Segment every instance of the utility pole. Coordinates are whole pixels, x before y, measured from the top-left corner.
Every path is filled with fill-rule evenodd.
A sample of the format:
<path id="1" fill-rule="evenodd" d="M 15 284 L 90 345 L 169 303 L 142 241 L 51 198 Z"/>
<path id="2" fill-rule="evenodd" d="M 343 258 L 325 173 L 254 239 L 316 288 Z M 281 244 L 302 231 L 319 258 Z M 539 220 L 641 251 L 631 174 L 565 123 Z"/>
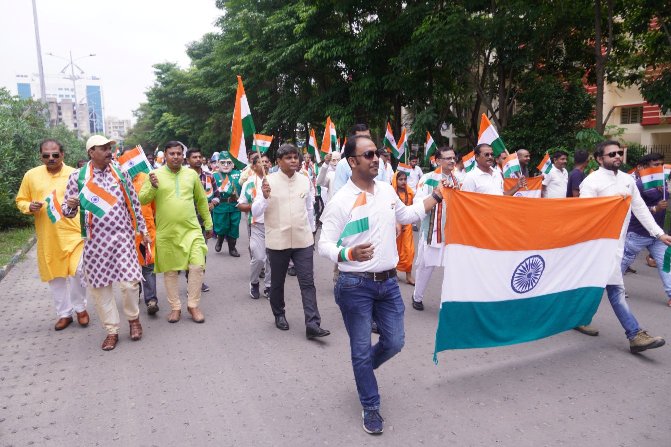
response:
<path id="1" fill-rule="evenodd" d="M 32 0 L 33 15 L 34 21 L 34 25 L 36 44 L 37 52 L 38 70 L 39 74 L 41 95 L 41 101 L 46 104 L 46 86 L 42 59 L 41 46 L 39 32 L 38 17 L 37 15 L 36 0 Z"/>

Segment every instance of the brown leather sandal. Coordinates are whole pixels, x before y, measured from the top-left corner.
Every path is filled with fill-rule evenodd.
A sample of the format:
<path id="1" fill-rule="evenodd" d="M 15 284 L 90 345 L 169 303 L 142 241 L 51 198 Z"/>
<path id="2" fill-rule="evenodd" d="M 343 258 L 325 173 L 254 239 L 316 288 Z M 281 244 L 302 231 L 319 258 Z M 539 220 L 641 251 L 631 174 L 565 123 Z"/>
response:
<path id="1" fill-rule="evenodd" d="M 106 351 L 110 351 L 114 349 L 115 348 L 118 341 L 118 334 L 108 334 L 106 338 L 104 340 L 102 346 L 102 350 Z"/>
<path id="2" fill-rule="evenodd" d="M 141 339 L 143 333 L 139 318 L 138 318 L 134 320 L 129 320 L 130 332 L 130 336 L 133 341 L 136 341 Z"/>

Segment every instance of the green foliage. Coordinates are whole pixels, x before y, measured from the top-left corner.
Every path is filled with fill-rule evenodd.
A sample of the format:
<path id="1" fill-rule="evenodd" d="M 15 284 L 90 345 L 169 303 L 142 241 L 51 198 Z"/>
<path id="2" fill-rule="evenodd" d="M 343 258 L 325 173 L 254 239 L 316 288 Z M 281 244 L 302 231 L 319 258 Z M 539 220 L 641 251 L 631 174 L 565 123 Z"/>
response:
<path id="1" fill-rule="evenodd" d="M 0 89 L 0 161 L 0 225 L 0 229 L 8 228 L 25 225 L 30 222 L 29 218 L 18 212 L 14 200 L 24 174 L 28 170 L 40 164 L 38 156 L 39 144 L 45 138 L 55 138 L 63 143 L 66 153 L 66 162 L 74 164 L 78 158 L 84 158 L 84 143 L 76 138 L 75 134 L 61 126 L 53 128 L 47 128 L 48 118 L 45 106 L 39 102 L 12 97 L 6 89 Z"/>

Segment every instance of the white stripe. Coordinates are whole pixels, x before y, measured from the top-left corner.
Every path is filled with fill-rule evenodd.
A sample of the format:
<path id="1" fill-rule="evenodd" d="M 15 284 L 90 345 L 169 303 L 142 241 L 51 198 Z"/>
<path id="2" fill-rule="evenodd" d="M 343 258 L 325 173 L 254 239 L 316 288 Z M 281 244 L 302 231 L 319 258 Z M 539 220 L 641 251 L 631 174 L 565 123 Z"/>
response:
<path id="1" fill-rule="evenodd" d="M 604 287 L 613 271 L 618 240 L 612 239 L 598 239 L 562 248 L 543 250 L 519 251 L 499 251 L 454 244 L 448 245 L 445 255 L 445 270 L 442 293 L 442 301 L 496 302 L 527 298 L 585 287 Z M 545 268 L 536 286 L 525 293 L 516 293 L 511 286 L 511 280 L 518 265 L 529 257 L 536 255 L 541 256 L 545 263 Z"/>
<path id="2" fill-rule="evenodd" d="M 490 144 L 494 141 L 500 137 L 492 125 L 489 125 L 485 130 L 482 135 L 479 139 L 477 143 L 480 144 Z"/>
<path id="3" fill-rule="evenodd" d="M 654 181 L 663 181 L 664 177 L 664 173 L 653 173 L 655 174 L 650 174 L 642 176 L 641 175 L 641 180 L 643 184 L 648 183 Z"/>
<path id="4" fill-rule="evenodd" d="M 246 94 L 242 96 L 240 101 L 241 105 L 241 119 L 243 119 L 250 115 L 251 115 L 251 113 L 249 105 L 247 99 Z"/>

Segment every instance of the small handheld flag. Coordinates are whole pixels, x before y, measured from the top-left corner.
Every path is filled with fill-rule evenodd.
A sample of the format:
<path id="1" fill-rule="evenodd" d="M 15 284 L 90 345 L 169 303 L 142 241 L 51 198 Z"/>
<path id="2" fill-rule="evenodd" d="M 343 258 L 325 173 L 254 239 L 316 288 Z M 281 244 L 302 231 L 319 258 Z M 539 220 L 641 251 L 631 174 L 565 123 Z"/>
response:
<path id="1" fill-rule="evenodd" d="M 131 178 L 135 177 L 140 172 L 149 173 L 151 170 L 151 166 L 141 146 L 136 146 L 136 147 L 125 152 L 117 159 L 119 163 L 122 171 L 127 172 Z"/>
<path id="2" fill-rule="evenodd" d="M 492 148 L 494 153 L 494 157 L 498 157 L 502 152 L 506 152 L 506 148 L 495 127 L 491 123 L 485 114 L 483 113 L 481 117 L 478 139 L 478 144 L 489 144 Z"/>
<path id="3" fill-rule="evenodd" d="M 548 153 L 546 153 L 544 157 L 538 165 L 537 168 L 543 175 L 548 175 L 552 168 L 552 163 L 550 157 Z"/>
<path id="4" fill-rule="evenodd" d="M 63 212 L 57 198 L 56 194 L 56 190 L 53 190 L 45 199 L 47 215 L 52 223 L 56 223 L 64 217 Z"/>
<path id="5" fill-rule="evenodd" d="M 463 156 L 462 160 L 465 172 L 469 172 L 476 166 L 475 155 L 474 151 L 472 151 L 467 154 Z"/>
<path id="6" fill-rule="evenodd" d="M 83 187 L 80 193 L 79 198 L 82 208 L 100 218 L 104 216 L 117 202 L 117 198 L 97 185 L 90 179 Z"/>
<path id="7" fill-rule="evenodd" d="M 436 152 L 437 148 L 436 144 L 433 138 L 430 133 L 430 132 L 427 131 L 426 137 L 425 150 L 425 157 L 426 163 L 429 163 L 429 161 L 432 155 Z"/>

